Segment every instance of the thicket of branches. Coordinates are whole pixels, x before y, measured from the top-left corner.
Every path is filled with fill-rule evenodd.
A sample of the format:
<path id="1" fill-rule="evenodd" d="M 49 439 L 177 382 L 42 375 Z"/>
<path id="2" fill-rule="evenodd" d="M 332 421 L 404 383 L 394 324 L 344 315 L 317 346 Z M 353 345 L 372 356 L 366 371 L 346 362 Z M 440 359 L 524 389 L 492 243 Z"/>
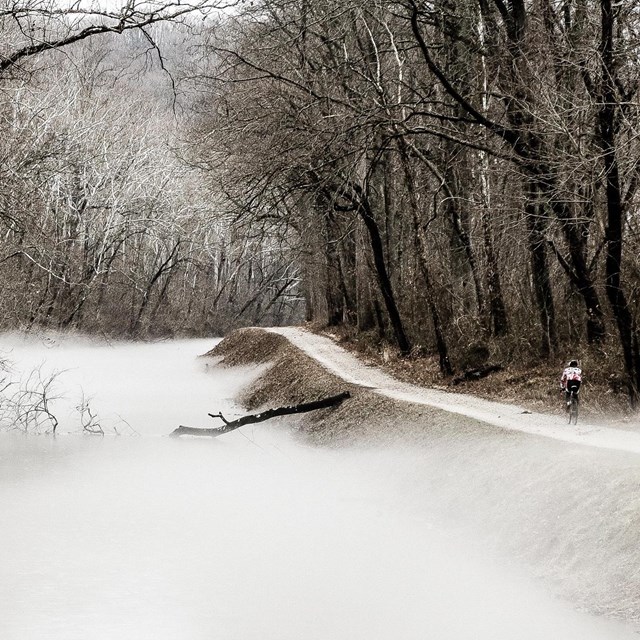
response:
<path id="1" fill-rule="evenodd" d="M 418 345 L 438 353 L 445 375 L 462 364 L 471 346 L 532 362 L 553 358 L 610 356 L 611 367 L 622 370 L 634 403 L 640 386 L 638 315 L 638 102 L 640 8 L 637 2 L 614 3 L 609 0 L 432 0 L 319 0 L 260 0 L 243 6 L 209 34 L 199 83 L 208 86 L 197 127 L 198 155 L 218 182 L 226 207 L 249 229 L 271 228 L 293 239 L 302 270 L 308 318 L 386 334 L 406 354 Z"/>
<path id="2" fill-rule="evenodd" d="M 134 335 L 219 332 L 241 324 L 287 323 L 302 318 L 376 334 L 394 342 L 403 355 L 419 349 L 438 355 L 442 374 L 449 375 L 479 353 L 528 362 L 575 357 L 622 372 L 634 404 L 640 388 L 638 186 L 638 34 L 640 11 L 637 1 L 585 0 L 348 0 L 256 0 L 252 2 L 128 3 L 114 11 L 93 11 L 36 0 L 0 4 L 0 249 L 0 326 L 26 328 L 39 325 Z"/>
<path id="3" fill-rule="evenodd" d="M 28 0 L 0 4 L 0 163 L 0 328 L 28 329 L 39 326 L 126 335 L 217 334 L 236 324 L 270 324 L 290 320 L 296 312 L 295 290 L 281 296 L 282 279 L 296 280 L 295 268 L 278 257 L 280 242 L 276 237 L 241 237 L 218 212 L 217 199 L 200 167 L 185 162 L 181 132 L 190 98 L 180 91 L 178 74 L 189 66 L 190 49 L 202 25 L 214 23 L 218 11 L 236 3 L 210 0 L 189 3 L 129 2 L 111 12 L 85 9 L 82 5 Z"/>

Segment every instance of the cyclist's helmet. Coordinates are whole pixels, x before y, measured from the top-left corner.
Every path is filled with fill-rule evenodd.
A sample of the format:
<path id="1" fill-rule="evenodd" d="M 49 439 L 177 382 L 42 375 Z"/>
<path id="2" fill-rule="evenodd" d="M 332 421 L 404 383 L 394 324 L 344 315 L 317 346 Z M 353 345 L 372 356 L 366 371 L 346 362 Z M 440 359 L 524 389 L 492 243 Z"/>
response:
<path id="1" fill-rule="evenodd" d="M 572 367 L 578 367 L 578 361 L 576 360 L 572 360 L 569 362 L 569 366 Z"/>

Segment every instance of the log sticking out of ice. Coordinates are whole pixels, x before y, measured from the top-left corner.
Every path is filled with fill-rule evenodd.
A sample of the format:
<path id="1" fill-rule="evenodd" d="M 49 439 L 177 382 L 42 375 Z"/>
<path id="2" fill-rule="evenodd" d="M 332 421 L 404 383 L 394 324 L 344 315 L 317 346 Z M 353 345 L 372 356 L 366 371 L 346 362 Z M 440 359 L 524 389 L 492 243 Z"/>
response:
<path id="1" fill-rule="evenodd" d="M 248 424 L 258 423 L 278 416 L 310 412 L 316 410 L 330 407 L 337 406 L 350 397 L 350 393 L 346 390 L 345 392 L 316 401 L 270 409 L 264 411 L 260 413 L 247 415 L 232 421 L 228 421 L 221 413 L 215 414 L 208 414 L 212 417 L 220 418 L 224 422 L 223 426 L 215 428 L 201 428 L 185 426 L 181 425 L 172 432 L 169 436 L 176 437 L 183 435 L 189 435 L 215 437 L 229 432 Z"/>

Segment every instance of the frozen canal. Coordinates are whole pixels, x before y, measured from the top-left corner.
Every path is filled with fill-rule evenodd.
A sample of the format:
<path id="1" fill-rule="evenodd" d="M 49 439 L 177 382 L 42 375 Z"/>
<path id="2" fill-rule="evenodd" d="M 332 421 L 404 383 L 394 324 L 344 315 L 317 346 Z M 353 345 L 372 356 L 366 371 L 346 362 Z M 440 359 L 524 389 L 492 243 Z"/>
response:
<path id="1" fill-rule="evenodd" d="M 573 604 L 556 598 L 528 573 L 497 558 L 466 527 L 452 527 L 427 496 L 430 486 L 454 472 L 443 463 L 432 473 L 419 452 L 384 450 L 325 450 L 306 447 L 276 427 L 256 425 L 214 440 L 164 438 L 176 425 L 213 426 L 206 412 L 240 413 L 231 398 L 257 371 L 211 368 L 195 357 L 213 347 L 214 341 L 178 341 L 138 345 L 30 340 L 7 336 L 0 343 L 4 355 L 14 362 L 14 374 L 37 367 L 45 378 L 53 369 L 61 372 L 54 385 L 61 398 L 51 404 L 60 421 L 57 438 L 46 435 L 25 437 L 15 432 L 0 433 L 0 639 L 9 640 L 414 640 L 637 639 L 630 627 L 574 610 Z M 83 436 L 76 409 L 85 400 L 107 434 L 117 430 L 121 437 Z M 449 492 L 464 492 L 464 485 L 451 479 Z"/>

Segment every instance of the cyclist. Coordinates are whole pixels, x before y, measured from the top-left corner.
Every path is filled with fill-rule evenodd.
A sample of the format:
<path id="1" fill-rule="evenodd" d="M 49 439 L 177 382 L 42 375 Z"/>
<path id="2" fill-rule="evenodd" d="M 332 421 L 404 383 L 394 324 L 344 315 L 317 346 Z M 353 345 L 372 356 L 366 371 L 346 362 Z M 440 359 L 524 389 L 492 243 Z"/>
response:
<path id="1" fill-rule="evenodd" d="M 566 404 L 568 411 L 571 404 L 571 393 L 574 392 L 577 396 L 582 380 L 582 371 L 576 360 L 571 360 L 563 371 L 560 383 L 561 390 L 564 391 Z"/>

